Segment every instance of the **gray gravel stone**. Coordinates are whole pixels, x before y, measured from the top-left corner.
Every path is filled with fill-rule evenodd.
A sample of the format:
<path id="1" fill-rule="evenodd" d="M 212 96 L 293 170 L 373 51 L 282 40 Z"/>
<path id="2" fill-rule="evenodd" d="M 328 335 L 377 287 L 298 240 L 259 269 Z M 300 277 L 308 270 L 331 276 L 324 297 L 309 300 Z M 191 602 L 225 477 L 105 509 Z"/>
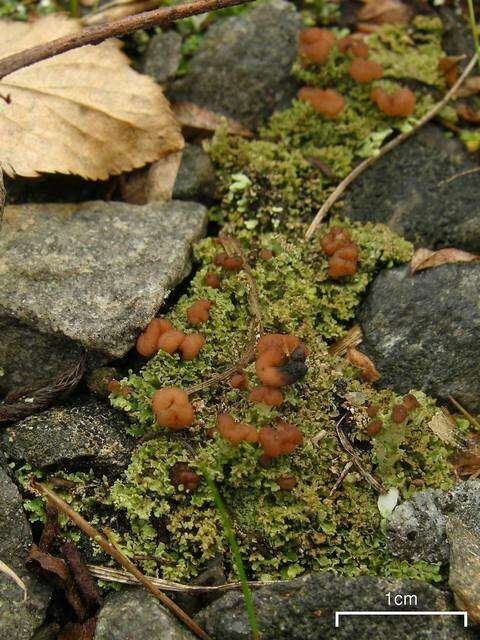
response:
<path id="1" fill-rule="evenodd" d="M 79 399 L 66 406 L 56 407 L 49 410 L 29 417 L 4 430 L 0 437 L 3 450 L 9 457 L 18 462 L 25 461 L 29 463 L 35 468 L 50 470 L 60 468 L 72 471 L 89 469 L 112 476 L 117 475 L 128 465 L 135 441 L 124 432 L 128 422 L 123 414 L 113 409 L 106 403 L 93 399 Z"/>
<path id="2" fill-rule="evenodd" d="M 424 582 L 409 580 L 391 580 L 368 576 L 347 578 L 326 573 L 304 575 L 286 585 L 269 585 L 254 591 L 254 602 L 262 640 L 372 640 L 452 640 L 460 640 L 475 637 L 469 629 L 464 629 L 460 621 L 449 617 L 417 617 L 414 625 L 410 617 L 398 617 L 393 624 L 390 617 L 341 617 L 339 628 L 334 627 L 335 611 L 389 611 L 386 594 L 416 594 L 417 606 L 395 607 L 395 610 L 444 610 L 451 607 L 451 600 L 441 591 Z M 238 592 L 229 592 L 199 613 L 196 618 L 200 625 L 216 640 L 251 640 L 251 633 L 247 620 L 242 594 Z"/>
<path id="3" fill-rule="evenodd" d="M 10 577 L 0 571 L 0 640 L 29 640 L 43 621 L 50 598 L 51 591 L 49 587 L 41 583 L 31 574 L 27 570 L 24 562 L 32 542 L 32 535 L 24 512 L 22 508 L 22 501 L 17 488 L 11 480 L 4 469 L 0 466 L 0 559 L 10 567 L 25 582 L 27 589 L 27 599 L 23 602 L 23 592 Z"/>
<path id="4" fill-rule="evenodd" d="M 430 125 L 420 130 L 416 135 L 373 165 L 364 175 L 354 182 L 347 192 L 343 214 L 354 220 L 383 222 L 418 246 L 424 246 L 429 248 L 454 247 L 474 252 L 480 251 L 480 200 L 478 196 L 480 184 L 480 173 L 460 178 L 445 184 L 439 183 L 478 165 L 475 155 L 467 153 L 459 139 L 451 136 L 438 126 Z"/>
<path id="5" fill-rule="evenodd" d="M 393 555 L 409 560 L 424 560 L 430 562 L 448 562 L 450 555 L 450 548 L 447 533 L 448 523 L 457 521 L 466 525 L 473 535 L 480 539 L 480 481 L 469 481 L 457 484 L 451 491 L 429 490 L 417 492 L 408 500 L 397 506 L 389 517 L 387 522 L 386 533 L 389 549 Z"/>
<path id="6" fill-rule="evenodd" d="M 174 77 L 178 69 L 182 55 L 181 51 L 182 39 L 178 32 L 171 30 L 172 31 L 163 32 L 156 34 L 150 41 L 144 56 L 142 67 L 143 72 L 151 76 L 160 84 L 164 84 Z"/>
<path id="7" fill-rule="evenodd" d="M 382 271 L 373 282 L 366 299 L 359 312 L 359 318 L 364 334 L 361 349 L 372 359 L 381 375 L 378 385 L 395 389 L 398 393 L 404 393 L 413 388 L 420 389 L 441 398 L 451 395 L 472 411 L 480 410 L 480 378 L 478 371 L 480 360 L 480 300 L 478 294 L 480 287 L 480 263 L 445 265 L 419 272 L 412 277 L 408 266 Z"/>
<path id="8" fill-rule="evenodd" d="M 112 593 L 106 598 L 105 603 L 98 616 L 94 640 L 195 640 L 195 636 L 191 633 L 179 622 L 155 599 L 143 588 L 129 588 L 121 591 Z"/>
<path id="9" fill-rule="evenodd" d="M 215 178 L 215 174 L 212 163 L 208 154 L 198 145 L 189 144 L 184 147 L 181 162 L 174 186 L 173 193 L 173 198 L 184 200 L 195 200 L 213 197 Z"/>
<path id="10" fill-rule="evenodd" d="M 12 318 L 46 334 L 63 336 L 112 358 L 123 356 L 133 344 L 137 335 L 153 317 L 169 293 L 190 271 L 190 244 L 204 234 L 206 222 L 206 208 L 195 203 L 173 201 L 168 203 L 155 203 L 139 206 L 116 202 L 93 202 L 80 205 L 23 205 L 7 207 L 5 223 L 0 238 L 0 319 Z"/>
<path id="11" fill-rule="evenodd" d="M 297 52 L 297 39 L 300 26 L 299 16 L 293 4 L 284 0 L 272 0 L 258 5 L 239 16 L 226 18 L 215 23 L 208 31 L 199 48 L 191 60 L 186 76 L 173 84 L 171 94 L 174 100 L 187 100 L 234 119 L 249 127 L 255 127 L 276 108 L 287 105 L 295 93 L 297 85 L 289 73 Z"/>
<path id="12" fill-rule="evenodd" d="M 4 370 L 4 375 L 0 377 L 0 393 L 6 393 L 15 388 L 34 385 L 48 379 L 54 378 L 64 371 L 73 367 L 79 360 L 82 348 L 65 337 L 60 336 L 43 334 L 17 321 L 5 318 L 0 320 L 0 368 Z"/>

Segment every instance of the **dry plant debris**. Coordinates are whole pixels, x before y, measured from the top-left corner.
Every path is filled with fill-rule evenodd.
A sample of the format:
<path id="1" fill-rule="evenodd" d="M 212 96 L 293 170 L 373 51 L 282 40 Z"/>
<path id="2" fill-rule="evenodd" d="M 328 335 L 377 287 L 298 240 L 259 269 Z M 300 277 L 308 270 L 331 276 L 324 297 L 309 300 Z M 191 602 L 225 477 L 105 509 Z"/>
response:
<path id="1" fill-rule="evenodd" d="M 120 50 L 121 42 L 111 39 L 97 46 L 88 46 L 73 50 L 11 74 L 0 82 L 0 94 L 8 99 L 0 101 L 0 152 L 3 170 L 10 176 L 17 175 L 33 177 L 45 172 L 74 174 L 91 179 L 105 179 L 109 176 L 140 167 L 182 147 L 183 141 L 179 126 L 159 86 L 151 78 L 139 74 L 130 68 L 128 59 Z M 7 56 L 63 36 L 74 35 L 81 30 L 79 21 L 52 15 L 30 23 L 3 21 L 0 48 L 0 59 Z"/>
<path id="2" fill-rule="evenodd" d="M 424 248 L 419 248 L 412 257 L 410 265 L 412 275 L 421 270 L 440 266 L 446 264 L 450 264 L 480 261 L 480 256 L 478 256 L 462 250 L 453 248 L 447 248 L 434 251 Z"/>

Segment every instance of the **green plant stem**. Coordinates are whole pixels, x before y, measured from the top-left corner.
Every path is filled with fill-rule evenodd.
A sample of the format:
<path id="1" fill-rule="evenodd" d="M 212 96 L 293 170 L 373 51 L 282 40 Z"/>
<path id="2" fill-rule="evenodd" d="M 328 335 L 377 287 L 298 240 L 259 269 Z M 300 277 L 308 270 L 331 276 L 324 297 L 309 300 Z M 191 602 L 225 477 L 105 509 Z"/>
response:
<path id="1" fill-rule="evenodd" d="M 475 49 L 477 53 L 478 57 L 478 66 L 480 72 L 480 43 L 478 33 L 478 27 L 476 19 L 475 12 L 473 4 L 473 0 L 467 0 L 468 7 L 469 11 L 469 16 L 470 22 L 473 38 Z"/>
<path id="2" fill-rule="evenodd" d="M 70 8 L 70 14 L 74 17 L 78 17 L 79 13 L 79 7 L 78 0 L 69 0 Z"/>
<path id="3" fill-rule="evenodd" d="M 226 509 L 215 483 L 205 465 L 201 465 L 200 469 L 213 496 L 217 510 L 221 520 L 223 529 L 229 545 L 240 582 L 241 582 L 247 615 L 252 631 L 252 640 L 260 640 L 260 636 L 257 624 L 253 600 L 237 541 Z"/>

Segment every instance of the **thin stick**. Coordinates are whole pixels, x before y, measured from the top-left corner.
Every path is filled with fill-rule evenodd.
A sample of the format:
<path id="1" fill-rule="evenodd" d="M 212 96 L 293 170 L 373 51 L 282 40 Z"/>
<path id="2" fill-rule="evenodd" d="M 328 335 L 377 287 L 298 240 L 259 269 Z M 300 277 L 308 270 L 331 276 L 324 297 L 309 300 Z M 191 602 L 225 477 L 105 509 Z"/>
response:
<path id="1" fill-rule="evenodd" d="M 448 398 L 453 405 L 463 414 L 472 425 L 480 431 L 480 422 L 473 416 L 452 396 L 448 396 Z"/>
<path id="2" fill-rule="evenodd" d="M 338 185 L 319 210 L 306 232 L 305 239 L 311 239 L 320 223 L 332 207 L 355 179 L 379 159 L 401 144 L 437 115 L 446 105 L 471 72 L 477 62 L 478 56 L 476 52 L 459 78 L 443 98 L 408 131 L 401 134 L 393 139 L 383 147 L 380 150 L 378 154 L 367 159 L 362 162 Z"/>
<path id="3" fill-rule="evenodd" d="M 478 56 L 480 56 L 480 44 L 477 29 L 477 23 L 473 4 L 473 0 L 467 0 L 468 7 L 469 11 L 469 17 L 472 33 L 475 48 Z M 479 61 L 479 71 L 480 69 L 480 59 Z"/>
<path id="4" fill-rule="evenodd" d="M 349 460 L 351 461 L 347 462 L 338 478 L 337 479 L 330 492 L 329 493 L 329 497 L 331 497 L 335 492 L 341 484 L 348 473 L 350 469 L 354 464 L 353 460 Z"/>
<path id="5" fill-rule="evenodd" d="M 469 176 L 474 174 L 480 172 L 480 167 L 476 167 L 471 169 L 463 171 L 450 177 L 447 179 L 443 180 L 438 183 L 438 186 L 443 186 L 463 177 Z"/>
<path id="6" fill-rule="evenodd" d="M 378 493 L 382 494 L 387 493 L 382 483 L 369 472 L 365 469 L 353 447 L 351 442 L 341 428 L 340 424 L 343 419 L 343 417 L 335 426 L 340 443 L 346 452 L 351 456 L 352 460 L 364 478 Z"/>
<path id="7" fill-rule="evenodd" d="M 212 640 L 180 607 L 161 591 L 115 546 L 113 545 L 96 529 L 54 492 L 45 485 L 32 480 L 30 486 L 34 492 L 44 496 L 60 511 L 62 512 L 88 536 L 130 573 L 149 591 L 157 598 L 179 619 L 194 633 L 203 640 Z"/>
<path id="8" fill-rule="evenodd" d="M 89 27 L 71 35 L 59 38 L 13 54 L 0 60 L 0 80 L 6 76 L 18 70 L 68 51 L 87 45 L 96 45 L 111 37 L 121 37 L 142 29 L 147 29 L 157 26 L 163 26 L 174 21 L 220 9 L 236 6 L 251 2 L 254 0 L 198 0 L 192 2 L 145 12 L 93 27 Z"/>

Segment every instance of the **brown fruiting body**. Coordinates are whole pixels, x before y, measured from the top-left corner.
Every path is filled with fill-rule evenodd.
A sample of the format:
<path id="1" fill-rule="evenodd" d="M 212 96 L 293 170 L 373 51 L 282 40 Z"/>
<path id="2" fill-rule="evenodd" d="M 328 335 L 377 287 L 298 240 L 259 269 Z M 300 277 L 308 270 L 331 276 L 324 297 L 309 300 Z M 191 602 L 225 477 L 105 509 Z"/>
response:
<path id="1" fill-rule="evenodd" d="M 128 398 L 132 392 L 132 390 L 130 387 L 122 385 L 119 381 L 113 379 L 108 382 L 107 387 L 108 392 L 116 395 L 120 395 L 125 398 Z"/>
<path id="2" fill-rule="evenodd" d="M 178 349 L 182 355 L 182 359 L 186 361 L 193 360 L 198 354 L 201 349 L 205 343 L 205 339 L 202 335 L 197 333 L 193 333 L 186 336 L 180 345 Z"/>
<path id="3" fill-rule="evenodd" d="M 205 276 L 204 280 L 204 284 L 215 289 L 219 289 L 221 285 L 221 283 L 220 279 L 218 275 L 210 272 L 208 272 Z"/>
<path id="4" fill-rule="evenodd" d="M 361 370 L 361 379 L 366 382 L 372 383 L 376 381 L 380 378 L 380 374 L 376 369 L 374 363 L 363 353 L 353 347 L 349 347 L 346 354 L 347 358 L 351 364 Z"/>
<path id="5" fill-rule="evenodd" d="M 213 304 L 209 301 L 204 299 L 200 299 L 193 303 L 187 310 L 187 318 L 190 324 L 194 326 L 207 322 L 209 318 L 209 311 Z"/>
<path id="6" fill-rule="evenodd" d="M 230 383 L 231 387 L 237 389 L 244 389 L 248 388 L 248 383 L 246 375 L 243 373 L 237 373 L 231 378 Z"/>
<path id="7" fill-rule="evenodd" d="M 303 87 L 298 92 L 297 96 L 299 100 L 306 102 L 318 113 L 328 118 L 332 118 L 338 115 L 343 110 L 345 103 L 345 98 L 335 91 L 330 89 L 324 90 L 312 87 Z"/>
<path id="8" fill-rule="evenodd" d="M 265 386 L 261 386 L 253 389 L 249 395 L 248 399 L 252 402 L 257 403 L 261 403 L 265 404 L 270 407 L 275 406 L 280 406 L 283 402 L 284 398 L 282 392 L 278 388 L 274 388 Z"/>
<path id="9" fill-rule="evenodd" d="M 170 322 L 164 319 L 158 318 L 154 318 L 147 326 L 137 339 L 136 346 L 137 352 L 144 357 L 149 357 L 158 352 L 158 340 L 161 335 L 172 328 L 172 326 Z"/>
<path id="10" fill-rule="evenodd" d="M 349 75 L 357 82 L 364 83 L 379 79 L 383 76 L 383 70 L 380 64 L 376 62 L 359 58 L 355 58 L 352 62 L 348 70 Z"/>
<path id="11" fill-rule="evenodd" d="M 378 405 L 369 405 L 367 408 L 367 415 L 372 418 L 376 417 L 377 416 L 379 412 L 379 408 Z"/>
<path id="12" fill-rule="evenodd" d="M 277 478 L 276 482 L 282 491 L 290 491 L 296 486 L 297 482 L 297 480 L 292 476 L 283 476 L 278 478 Z"/>
<path id="13" fill-rule="evenodd" d="M 171 329 L 167 331 L 160 336 L 157 344 L 158 350 L 163 351 L 170 354 L 177 352 L 180 346 L 184 340 L 186 336 L 183 332 Z"/>
<path id="14" fill-rule="evenodd" d="M 229 414 L 224 413 L 219 415 L 217 419 L 217 429 L 221 436 L 234 445 L 238 445 L 243 441 L 254 443 L 258 441 L 258 433 L 255 427 L 244 423 L 236 422 L 233 417 Z"/>
<path id="15" fill-rule="evenodd" d="M 227 270 L 235 271 L 240 270 L 243 266 L 243 259 L 239 254 L 229 255 L 225 252 L 220 253 L 215 255 L 214 260 L 214 264 L 223 268 Z"/>
<path id="16" fill-rule="evenodd" d="M 188 395 L 184 390 L 177 387 L 167 387 L 157 390 L 154 394 L 152 400 L 152 408 L 158 423 L 163 427 L 167 427 L 175 431 L 183 429 L 191 425 L 194 420 L 194 415 L 193 408 L 189 401 Z"/>
<path id="17" fill-rule="evenodd" d="M 184 462 L 176 462 L 171 468 L 169 472 L 169 476 L 173 486 L 177 489 L 181 484 L 186 490 L 195 491 L 198 487 L 202 478 L 197 474 Z"/>
<path id="18" fill-rule="evenodd" d="M 303 444 L 303 436 L 296 426 L 283 421 L 278 421 L 276 429 L 268 428 L 261 428 L 259 434 L 259 442 L 267 456 L 274 458 L 283 455 L 289 455 L 299 445 Z"/>
<path id="19" fill-rule="evenodd" d="M 439 60 L 438 66 L 440 70 L 443 74 L 445 78 L 447 86 L 452 87 L 458 79 L 458 70 L 457 61 L 448 57 L 444 57 Z"/>
<path id="20" fill-rule="evenodd" d="M 273 252 L 267 249 L 261 249 L 259 253 L 259 255 L 260 259 L 265 260 L 267 261 L 272 259 L 273 257 Z"/>
<path id="21" fill-rule="evenodd" d="M 302 30 L 299 37 L 299 54 L 306 57 L 313 62 L 317 64 L 323 64 L 328 56 L 335 43 L 335 36 L 329 30 L 313 27 Z"/>
<path id="22" fill-rule="evenodd" d="M 407 411 L 406 407 L 402 404 L 398 405 L 394 405 L 391 414 L 391 418 L 393 423 L 399 424 L 403 423 L 407 417 Z"/>
<path id="23" fill-rule="evenodd" d="M 342 248 L 349 246 L 352 242 L 348 232 L 343 227 L 337 226 L 333 226 L 323 237 L 320 242 L 323 251 L 327 256 L 331 256 L 335 254 L 335 252 Z"/>
<path id="24" fill-rule="evenodd" d="M 403 404 L 408 411 L 418 408 L 421 405 L 413 394 L 408 394 L 403 397 Z"/>
<path id="25" fill-rule="evenodd" d="M 372 437 L 376 435 L 382 430 L 383 426 L 383 422 L 379 419 L 375 419 L 370 421 L 367 426 L 367 431 L 368 435 Z"/>
<path id="26" fill-rule="evenodd" d="M 292 384 L 304 376 L 308 370 L 305 361 L 307 355 L 307 351 L 305 347 L 295 336 L 279 334 L 268 334 L 261 337 L 257 344 L 257 358 L 255 363 L 256 373 L 258 377 L 265 386 L 270 387 L 280 387 Z"/>
<path id="27" fill-rule="evenodd" d="M 337 44 L 339 51 L 343 54 L 349 52 L 354 58 L 358 58 L 367 59 L 369 55 L 369 50 L 368 45 L 364 42 L 362 38 L 358 38 L 351 35 L 349 35 L 340 39 Z"/>
<path id="28" fill-rule="evenodd" d="M 380 111 L 391 117 L 406 117 L 412 114 L 414 110 L 416 102 L 415 96 L 409 88 L 400 88 L 390 95 L 380 88 L 376 88 L 371 92 L 370 97 L 377 105 Z"/>

